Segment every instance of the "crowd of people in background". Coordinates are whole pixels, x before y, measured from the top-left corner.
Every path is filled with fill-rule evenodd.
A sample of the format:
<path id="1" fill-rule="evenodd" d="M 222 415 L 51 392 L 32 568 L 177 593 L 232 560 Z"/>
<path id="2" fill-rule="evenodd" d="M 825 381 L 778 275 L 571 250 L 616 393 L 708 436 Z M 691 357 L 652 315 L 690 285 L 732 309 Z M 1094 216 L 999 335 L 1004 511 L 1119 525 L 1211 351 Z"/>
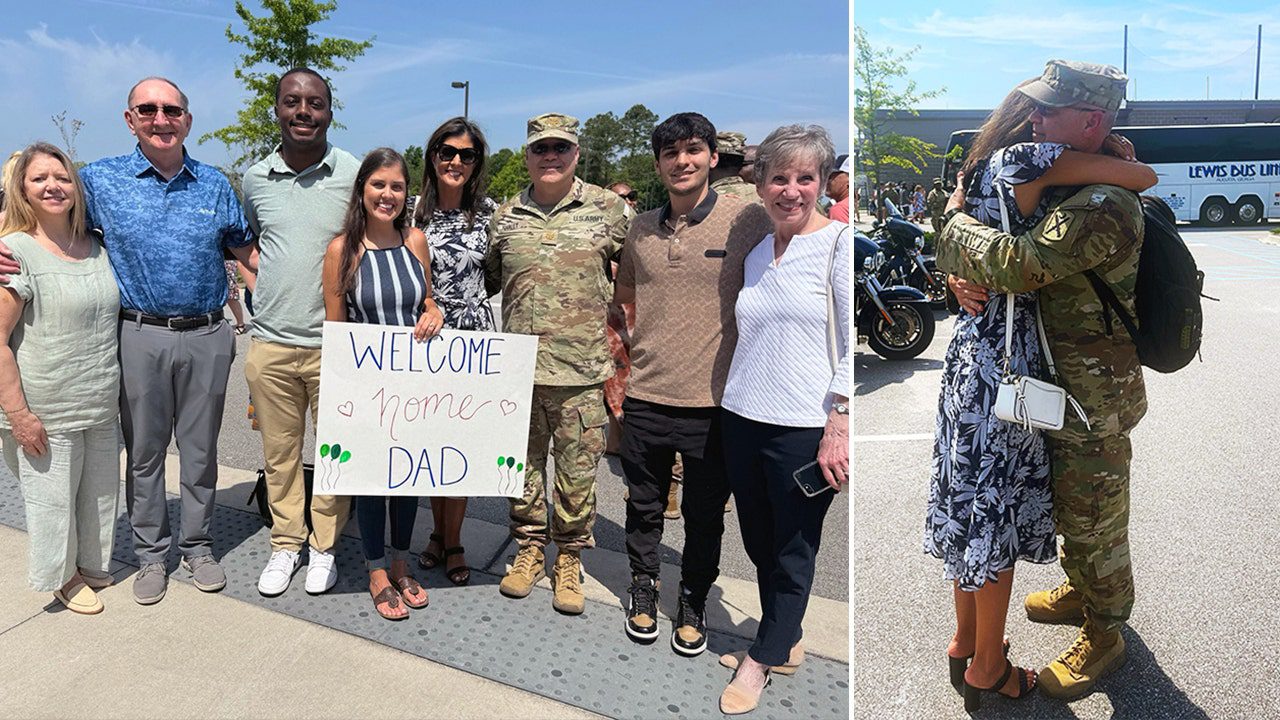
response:
<path id="1" fill-rule="evenodd" d="M 428 592 L 409 570 L 417 497 L 308 495 L 302 456 L 308 410 L 316 418 L 324 321 L 400 325 L 422 341 L 445 329 L 498 330 L 489 297 L 502 292 L 501 331 L 538 336 L 525 485 L 510 507 L 511 533 L 520 548 L 498 588 L 508 598 L 526 598 L 551 564 L 552 606 L 566 615 L 584 612 L 582 554 L 594 545 L 597 465 L 608 448 L 618 450 L 627 484 L 626 543 L 631 572 L 624 631 L 639 643 L 658 638 L 658 546 L 679 485 L 685 538 L 670 645 L 681 656 L 696 656 L 707 648 L 707 595 L 718 577 L 725 509 L 732 497 L 747 554 L 756 568 L 763 617 L 751 648 L 720 659 L 735 672 L 720 698 L 720 710 L 733 715 L 754 710 L 772 672 L 794 674 L 804 657 L 801 635 L 825 513 L 849 472 L 849 167 L 820 126 L 785 125 L 754 146 L 696 113 L 677 113 L 656 126 L 651 143 L 666 202 L 637 216 L 635 191 L 621 182 L 606 190 L 579 179 L 579 121 L 556 112 L 528 120 L 524 158 L 532 182 L 500 206 L 484 194 L 485 134 L 461 116 L 442 123 L 427 140 L 421 193 L 412 197 L 405 159 L 391 148 L 376 148 L 361 160 L 328 141 L 334 102 L 327 80 L 307 67 L 280 76 L 273 105 L 281 136 L 274 150 L 246 171 L 240 196 L 218 169 L 191 158 L 184 144 L 194 122 L 187 96 L 169 79 L 148 76 L 129 89 L 123 120 L 137 142 L 131 152 L 76 168 L 58 147 L 36 142 L 6 165 L 0 245 L 0 441 L 24 496 L 29 534 L 29 581 L 78 614 L 103 611 L 96 591 L 115 581 L 108 572 L 120 485 L 116 427 L 124 432 L 126 506 L 139 567 L 131 588 L 138 604 L 158 604 L 169 586 L 165 558 L 174 542 L 198 590 L 215 593 L 228 583 L 212 539 L 219 437 L 237 333 L 251 332 L 244 371 L 263 452 L 271 551 L 256 585 L 263 597 L 284 594 L 306 555 L 305 591 L 323 595 L 338 579 L 335 548 L 350 514 L 359 525 L 371 599 L 379 616 L 396 621 L 428 606 Z M 422 568 L 444 565 L 449 582 L 465 586 L 471 577 L 461 540 L 467 498 L 432 498 L 433 531 L 416 560 Z M 174 439 L 179 449 L 179 524 L 169 527 L 164 462 Z M 248 323 L 234 296 L 237 275 L 245 279 Z M 783 363 L 775 351 L 783 342 L 793 349 Z M 833 203 L 825 216 L 818 201 L 825 191 Z"/>

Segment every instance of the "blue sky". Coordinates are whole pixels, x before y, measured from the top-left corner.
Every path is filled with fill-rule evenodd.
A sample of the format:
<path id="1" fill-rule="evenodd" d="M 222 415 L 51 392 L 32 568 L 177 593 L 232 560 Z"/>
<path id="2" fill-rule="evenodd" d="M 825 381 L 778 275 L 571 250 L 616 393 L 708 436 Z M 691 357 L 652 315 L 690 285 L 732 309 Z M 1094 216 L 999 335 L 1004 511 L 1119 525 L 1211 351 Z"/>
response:
<path id="1" fill-rule="evenodd" d="M 997 0 L 993 2 L 940 2 L 936 0 L 857 0 L 854 21 L 867 31 L 871 45 L 905 50 L 920 44 L 920 50 L 908 68 L 921 89 L 948 88 L 944 95 L 921 104 L 922 108 L 990 109 L 1020 80 L 1039 74 L 1048 59 L 1061 58 L 1106 63 L 1122 67 L 1124 60 L 1124 24 L 1129 24 L 1128 98 L 1142 100 L 1206 99 L 1206 77 L 1210 99 L 1253 99 L 1257 26 L 1263 24 L 1260 99 L 1280 99 L 1280 2 L 1256 0 L 1071 0 Z"/>
<path id="2" fill-rule="evenodd" d="M 542 5 L 534 2 L 435 2 L 400 0 L 341 0 L 336 13 L 315 28 L 320 34 L 361 39 L 376 35 L 372 49 L 333 78 L 346 130 L 331 130 L 330 140 L 358 154 L 379 145 L 419 145 L 443 119 L 462 112 L 463 92 L 450 88 L 450 81 L 471 80 L 471 116 L 481 123 L 494 147 L 519 147 L 528 116 L 555 110 L 585 119 L 607 110 L 619 115 L 639 101 L 661 117 L 690 109 L 707 115 L 719 129 L 743 131 L 753 143 L 782 123 L 816 122 L 830 129 L 840 152 L 849 148 L 849 27 L 847 7 L 820 0 L 790 0 L 785 4 L 699 0 Z M 222 164 L 229 155 L 216 141 L 197 146 L 198 135 L 229 123 L 244 96 L 232 73 L 238 51 L 223 36 L 228 23 L 242 30 L 230 0 L 55 0 L 6 4 L 0 36 L 0 97 L 4 98 L 3 148 L 16 148 L 36 139 L 61 140 L 49 117 L 64 110 L 85 122 L 76 143 L 79 160 L 124 153 L 133 146 L 122 116 L 127 90 L 140 77 L 157 73 L 175 79 L 191 99 L 194 127 L 187 148 L 200 160 Z M 254 14 L 265 14 L 254 0 L 247 1 Z"/>

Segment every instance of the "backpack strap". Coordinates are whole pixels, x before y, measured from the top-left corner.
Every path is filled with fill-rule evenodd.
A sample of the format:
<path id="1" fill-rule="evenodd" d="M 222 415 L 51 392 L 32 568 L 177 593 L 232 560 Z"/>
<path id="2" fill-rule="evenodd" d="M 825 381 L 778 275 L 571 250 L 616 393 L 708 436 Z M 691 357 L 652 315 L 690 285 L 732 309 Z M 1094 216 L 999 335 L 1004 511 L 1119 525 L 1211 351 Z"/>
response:
<path id="1" fill-rule="evenodd" d="M 1082 272 L 1089 281 L 1103 305 L 1105 313 L 1108 308 L 1115 312 L 1133 340 L 1136 342 L 1139 336 L 1137 326 L 1133 318 L 1123 306 L 1114 292 L 1101 278 L 1094 270 L 1090 269 Z M 1109 332 L 1111 324 L 1107 321 Z"/>

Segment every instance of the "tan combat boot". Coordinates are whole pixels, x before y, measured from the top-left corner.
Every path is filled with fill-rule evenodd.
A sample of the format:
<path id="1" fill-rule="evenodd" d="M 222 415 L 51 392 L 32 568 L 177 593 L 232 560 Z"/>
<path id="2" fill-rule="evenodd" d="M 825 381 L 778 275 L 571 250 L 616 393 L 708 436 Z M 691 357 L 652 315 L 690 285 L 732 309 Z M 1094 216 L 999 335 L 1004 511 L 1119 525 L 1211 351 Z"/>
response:
<path id="1" fill-rule="evenodd" d="M 670 487 L 665 509 L 663 514 L 665 519 L 680 519 L 681 513 L 679 503 L 679 481 L 673 478 Z"/>
<path id="2" fill-rule="evenodd" d="M 523 598 L 529 595 L 534 585 L 540 580 L 546 576 L 545 567 L 545 557 L 542 549 L 531 544 L 520 549 L 511 567 L 500 583 L 500 593 L 508 597 L 515 598 Z"/>
<path id="3" fill-rule="evenodd" d="M 1064 580 L 1059 586 L 1051 590 L 1031 593 L 1024 599 L 1024 605 L 1028 618 L 1034 622 L 1057 624 L 1078 623 L 1084 619 L 1082 593 L 1071 587 L 1069 580 Z"/>
<path id="4" fill-rule="evenodd" d="M 553 607 L 560 612 L 568 614 L 581 614 L 585 607 L 585 601 L 581 585 L 581 561 L 577 552 L 561 549 L 554 564 L 552 581 L 554 594 L 553 599 Z"/>
<path id="5" fill-rule="evenodd" d="M 1045 694 L 1058 699 L 1072 700 L 1090 692 L 1102 676 L 1123 664 L 1126 658 L 1125 643 L 1119 629 L 1101 630 L 1090 622 L 1086 621 L 1073 645 L 1039 673 L 1038 684 Z"/>

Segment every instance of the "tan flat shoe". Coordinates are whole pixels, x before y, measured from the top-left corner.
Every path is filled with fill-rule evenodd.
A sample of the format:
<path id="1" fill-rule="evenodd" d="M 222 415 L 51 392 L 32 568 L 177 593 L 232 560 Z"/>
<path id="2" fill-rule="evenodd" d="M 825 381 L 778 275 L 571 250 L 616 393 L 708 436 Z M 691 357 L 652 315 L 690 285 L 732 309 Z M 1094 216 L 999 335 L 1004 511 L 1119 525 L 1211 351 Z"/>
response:
<path id="1" fill-rule="evenodd" d="M 764 688 L 768 687 L 772 680 L 767 674 L 765 685 L 758 691 L 754 691 L 736 682 L 736 671 L 734 678 L 724 690 L 719 701 L 719 708 L 724 715 L 736 715 L 748 713 L 757 707 Z"/>
<path id="2" fill-rule="evenodd" d="M 791 650 L 787 662 L 783 665 L 771 667 L 771 672 L 776 674 L 789 676 L 794 675 L 805 656 L 803 645 L 797 644 Z M 720 656 L 719 664 L 725 667 L 736 671 L 748 651 L 742 650 Z"/>
<path id="3" fill-rule="evenodd" d="M 54 592 L 54 596 L 69 610 L 75 613 L 87 615 L 97 614 L 103 611 L 104 607 L 94 591 L 88 586 L 82 582 L 78 582 L 65 594 L 61 588 Z"/>

